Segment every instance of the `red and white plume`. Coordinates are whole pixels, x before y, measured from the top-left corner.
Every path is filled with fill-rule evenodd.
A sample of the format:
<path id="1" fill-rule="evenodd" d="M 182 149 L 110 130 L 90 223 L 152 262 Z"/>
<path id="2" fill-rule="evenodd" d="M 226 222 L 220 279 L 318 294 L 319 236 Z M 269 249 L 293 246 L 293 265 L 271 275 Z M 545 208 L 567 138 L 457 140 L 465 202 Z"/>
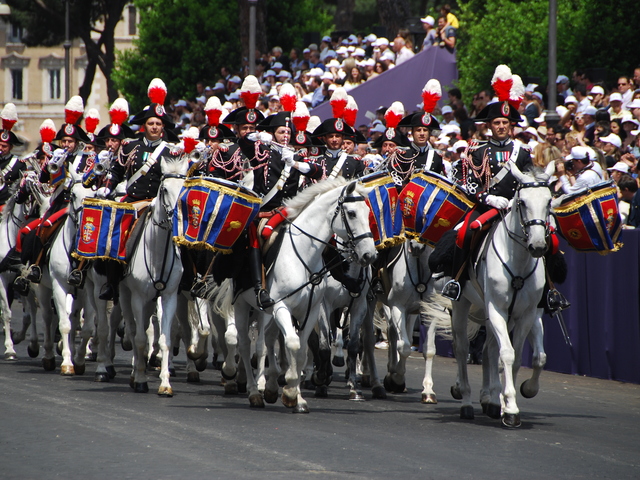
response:
<path id="1" fill-rule="evenodd" d="M 442 97 L 442 91 L 440 83 L 437 79 L 430 79 L 425 85 L 422 91 L 423 107 L 424 111 L 428 113 L 432 113 L 441 97 Z"/>
<path id="2" fill-rule="evenodd" d="M 334 119 L 342 118 L 346 107 L 348 102 L 348 96 L 346 90 L 342 87 L 337 87 L 331 96 L 330 100 L 330 104 L 332 108 L 333 116 Z"/>
<path id="3" fill-rule="evenodd" d="M 0 113 L 0 117 L 2 118 L 2 126 L 3 130 L 11 130 L 17 121 L 18 119 L 17 110 L 15 104 L 11 103 L 7 103 Z"/>
<path id="4" fill-rule="evenodd" d="M 165 84 L 162 80 L 158 78 L 154 78 L 150 83 L 148 87 L 148 96 L 150 101 L 155 104 L 164 105 L 167 94 L 167 88 Z"/>
<path id="5" fill-rule="evenodd" d="M 280 101 L 285 112 L 293 112 L 296 107 L 297 97 L 295 89 L 292 84 L 286 83 L 281 86 L 279 94 Z"/>
<path id="6" fill-rule="evenodd" d="M 220 120 L 223 110 L 220 100 L 217 96 L 211 96 L 208 100 L 205 106 L 204 110 L 207 117 L 207 122 L 209 126 L 219 126 Z"/>
<path id="7" fill-rule="evenodd" d="M 83 101 L 81 97 L 76 95 L 70 98 L 65 107 L 65 123 L 75 125 L 79 120 L 82 116 L 84 112 L 84 105 Z"/>
<path id="8" fill-rule="evenodd" d="M 99 111 L 94 108 L 90 108 L 87 112 L 85 119 L 85 125 L 87 133 L 94 133 L 97 127 L 100 122 L 100 118 Z"/>
<path id="9" fill-rule="evenodd" d="M 117 98 L 113 103 L 109 111 L 110 118 L 112 124 L 121 125 L 128 119 L 129 115 L 129 106 L 127 101 L 122 98 Z"/>
<path id="10" fill-rule="evenodd" d="M 184 151 L 188 154 L 192 152 L 195 148 L 199 140 L 198 139 L 199 135 L 199 131 L 197 127 L 191 127 L 183 134 L 182 138 L 184 145 Z"/>
<path id="11" fill-rule="evenodd" d="M 395 100 L 387 110 L 384 116 L 387 129 L 388 128 L 396 128 L 399 122 L 401 121 L 405 114 L 404 105 L 400 102 Z"/>
<path id="12" fill-rule="evenodd" d="M 520 76 L 515 74 L 514 74 L 512 78 L 513 82 L 510 92 L 509 103 L 517 110 L 520 106 L 525 94 L 525 87 Z"/>
<path id="13" fill-rule="evenodd" d="M 242 86 L 240 90 L 240 96 L 248 109 L 254 109 L 260 96 L 262 93 L 262 89 L 256 77 L 252 75 L 248 75 L 243 82 Z"/>
<path id="14" fill-rule="evenodd" d="M 358 106 L 355 100 L 352 96 L 348 95 L 348 101 L 346 106 L 344 110 L 344 120 L 349 126 L 354 127 L 356 122 L 358 111 Z"/>
<path id="15" fill-rule="evenodd" d="M 306 131 L 310 119 L 310 115 L 307 107 L 305 103 L 299 100 L 296 104 L 295 110 L 292 115 L 292 121 L 294 125 L 297 132 L 302 132 Z"/>
<path id="16" fill-rule="evenodd" d="M 56 128 L 54 123 L 51 119 L 47 119 L 43 121 L 40 127 L 39 134 L 40 132 L 41 139 L 43 143 L 51 143 L 54 139 L 56 135 Z"/>
<path id="17" fill-rule="evenodd" d="M 508 101 L 510 97 L 510 93 L 513 83 L 512 73 L 509 67 L 505 65 L 500 65 L 496 67 L 491 83 L 491 84 L 500 102 Z"/>

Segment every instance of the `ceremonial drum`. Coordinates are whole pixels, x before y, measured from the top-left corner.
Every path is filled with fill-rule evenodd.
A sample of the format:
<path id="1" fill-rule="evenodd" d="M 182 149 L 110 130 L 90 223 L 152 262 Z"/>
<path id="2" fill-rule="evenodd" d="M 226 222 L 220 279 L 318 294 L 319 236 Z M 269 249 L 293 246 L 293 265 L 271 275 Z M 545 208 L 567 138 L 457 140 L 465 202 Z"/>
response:
<path id="1" fill-rule="evenodd" d="M 560 231 L 569 244 L 578 251 L 595 251 L 604 255 L 612 251 L 616 251 L 622 245 L 618 243 L 622 229 L 622 224 L 617 202 L 617 190 L 613 182 L 604 182 L 566 197 L 554 211 Z"/>
<path id="2" fill-rule="evenodd" d="M 76 239 L 76 250 L 72 255 L 78 259 L 111 259 L 124 262 L 126 258 L 125 248 L 131 227 L 137 217 L 136 208 L 131 204 L 93 198 L 84 198 L 83 207 Z"/>
<path id="3" fill-rule="evenodd" d="M 234 244 L 259 212 L 261 200 L 254 192 L 233 182 L 222 179 L 207 177 L 196 177 L 185 180 L 183 188 L 180 193 L 174 214 L 173 225 L 174 243 L 197 249 L 207 249 L 224 253 L 231 253 Z"/>
<path id="4" fill-rule="evenodd" d="M 451 182 L 447 178 L 432 172 L 428 171 L 414 174 L 399 196 L 399 209 L 402 215 L 406 235 L 422 243 L 434 246 L 446 231 L 454 227 L 474 205 L 464 191 Z"/>
<path id="5" fill-rule="evenodd" d="M 366 202 L 370 209 L 369 222 L 374 241 L 375 247 L 379 250 L 399 244 L 405 241 L 402 229 L 402 217 L 397 207 L 398 195 L 393 178 L 386 172 L 377 172 L 360 178 L 360 182 L 366 187 L 372 189 L 367 196 Z"/>

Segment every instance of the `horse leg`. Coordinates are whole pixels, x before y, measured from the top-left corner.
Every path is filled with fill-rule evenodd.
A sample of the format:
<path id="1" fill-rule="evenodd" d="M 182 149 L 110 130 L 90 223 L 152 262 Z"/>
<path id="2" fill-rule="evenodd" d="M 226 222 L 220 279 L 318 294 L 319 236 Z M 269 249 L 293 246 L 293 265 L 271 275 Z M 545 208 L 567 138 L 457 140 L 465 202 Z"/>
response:
<path id="1" fill-rule="evenodd" d="M 130 332 L 133 343 L 133 380 L 131 385 L 136 393 L 146 393 L 149 391 L 147 374 L 146 373 L 148 342 L 147 332 L 151 322 L 150 320 L 155 308 L 154 302 L 146 302 L 142 299 L 136 299 L 135 303 L 132 300 L 133 293 L 128 287 L 121 283 L 120 294 L 120 301 L 125 321 L 131 323 Z"/>
<path id="2" fill-rule="evenodd" d="M 335 339 L 333 343 L 334 345 L 334 353 L 332 361 L 332 364 L 337 367 L 342 367 L 345 365 L 344 354 L 344 348 L 343 333 L 342 328 L 335 327 Z M 330 316 L 330 318 L 339 319 L 339 324 L 344 326 L 346 321 L 346 314 L 340 310 L 339 313 Z"/>
<path id="3" fill-rule="evenodd" d="M 415 318 L 409 318 L 403 306 L 395 305 L 391 307 L 391 323 L 396 333 L 396 352 L 397 350 L 396 360 L 394 365 L 385 378 L 385 388 L 392 393 L 403 393 L 406 388 L 405 380 L 406 360 L 409 356 L 411 352 L 411 340 L 409 337 L 409 331 L 412 334 L 413 325 Z"/>
<path id="4" fill-rule="evenodd" d="M 27 348 L 28 355 L 32 358 L 36 358 L 39 353 L 39 343 L 37 329 L 37 324 L 36 320 L 37 316 L 38 304 L 34 292 L 30 291 L 28 295 L 22 297 L 23 307 L 23 325 L 25 324 L 29 325 L 29 344 Z"/>
<path id="5" fill-rule="evenodd" d="M 375 360 L 375 348 L 376 338 L 373 320 L 374 315 L 375 301 L 373 303 L 367 302 L 365 292 L 363 292 L 364 297 L 363 301 L 366 302 L 367 309 L 366 314 L 363 320 L 362 328 L 363 354 L 363 364 L 366 364 L 372 395 L 372 399 L 386 399 L 386 391 L 380 380 Z"/>
<path id="6" fill-rule="evenodd" d="M 53 309 L 48 307 L 51 303 L 52 296 L 51 289 L 42 285 L 38 285 L 33 288 L 40 304 L 44 306 L 42 309 L 42 317 L 44 324 L 44 340 L 43 345 L 44 351 L 42 360 L 42 364 L 45 371 L 53 371 L 56 367 L 56 361 L 54 349 L 54 343 L 56 328 L 57 327 L 54 321 L 54 313 Z"/>
<path id="7" fill-rule="evenodd" d="M 501 417 L 501 392 L 502 386 L 499 371 L 499 350 L 497 341 L 497 337 L 493 334 L 493 330 L 490 324 L 487 324 L 487 334 L 483 349 L 483 358 L 482 369 L 483 381 L 482 388 L 480 392 L 480 402 L 482 407 L 483 413 L 491 418 L 498 419 Z"/>
<path id="8" fill-rule="evenodd" d="M 453 344 L 458 370 L 458 378 L 456 385 L 451 388 L 452 394 L 455 398 L 462 398 L 462 404 L 460 414 L 460 419 L 474 419 L 474 414 L 471 399 L 471 391 L 468 378 L 467 365 L 466 361 L 469 349 L 469 342 L 467 336 L 467 325 L 470 303 L 466 298 L 462 297 L 458 301 L 453 303 L 452 324 Z"/>
<path id="9" fill-rule="evenodd" d="M 269 365 L 267 371 L 267 378 L 264 391 L 264 399 L 266 403 L 273 404 L 277 402 L 279 389 L 278 378 L 280 374 L 280 369 L 276 354 L 275 354 L 280 335 L 280 331 L 275 323 L 276 322 L 271 322 L 265 332 L 265 342 L 269 361 Z"/>
<path id="10" fill-rule="evenodd" d="M 265 322 L 257 322 L 258 330 L 258 335 L 255 342 L 255 353 L 257 361 L 255 376 L 258 389 L 260 392 L 264 392 L 266 382 L 265 369 L 267 347 L 266 349 L 265 334 Z"/>
<path id="11" fill-rule="evenodd" d="M 170 375 L 170 359 L 173 353 L 171 348 L 172 342 L 172 329 L 173 319 L 177 310 L 178 297 L 177 292 L 165 292 L 160 297 L 158 304 L 158 311 L 160 326 L 159 345 L 162 352 L 162 357 L 160 377 L 161 383 L 158 390 L 158 395 L 166 397 L 173 397 L 173 391 L 169 381 Z"/>
<path id="12" fill-rule="evenodd" d="M 504 312 L 498 311 L 492 301 L 487 301 L 487 314 L 492 327 L 493 333 L 497 338 L 499 349 L 499 358 L 503 366 L 503 379 L 502 394 L 504 402 L 503 413 L 503 422 L 506 426 L 515 427 L 520 426 L 520 418 L 519 411 L 516 400 L 516 391 L 514 386 L 513 369 L 515 358 L 515 351 L 511 343 L 507 326 L 507 319 Z"/>
<path id="13" fill-rule="evenodd" d="M 423 381 L 423 388 L 421 402 L 425 404 L 437 404 L 437 398 L 433 388 L 433 378 L 432 374 L 434 358 L 436 353 L 436 349 L 435 340 L 437 327 L 437 323 L 434 319 L 428 325 L 426 341 L 423 345 L 423 354 L 425 361 L 425 373 Z"/>
<path id="14" fill-rule="evenodd" d="M 85 287 L 87 302 L 95 312 L 96 320 L 96 332 L 92 347 L 97 355 L 96 359 L 97 363 L 96 370 L 94 377 L 94 382 L 106 382 L 115 377 L 115 370 L 109 350 L 110 343 L 109 334 L 109 320 L 107 314 L 107 302 L 99 299 L 99 295 L 101 287 L 105 282 L 104 277 L 97 277 L 98 281 L 94 281 L 97 275 L 94 271 L 90 271 L 86 279 Z"/>
<path id="15" fill-rule="evenodd" d="M 62 354 L 61 375 L 70 376 L 75 374 L 74 366 L 72 360 L 72 356 L 70 340 L 70 335 L 72 326 L 70 316 L 73 306 L 73 297 L 67 294 L 66 288 L 62 284 L 60 280 L 52 276 L 52 291 L 54 303 L 58 314 L 58 327 L 60 332 L 62 343 Z"/>
<path id="16" fill-rule="evenodd" d="M 234 307 L 235 313 L 234 317 L 237 329 L 238 348 L 243 364 L 246 376 L 249 402 L 251 408 L 264 408 L 264 400 L 258 389 L 251 366 L 251 340 L 249 334 L 250 309 L 244 297 L 245 295 L 254 294 L 250 291 L 244 293 L 236 302 Z M 258 313 L 257 318 L 257 322 L 264 322 L 263 313 Z"/>
<path id="17" fill-rule="evenodd" d="M 8 282 L 6 280 L 6 275 L 3 274 L 0 279 L 1 283 L 0 288 L 0 313 L 2 320 L 5 336 L 5 340 L 4 345 L 5 347 L 4 360 L 16 360 L 17 356 L 14 347 L 11 329 L 11 310 L 7 296 L 6 286 Z"/>
<path id="18" fill-rule="evenodd" d="M 78 348 L 75 352 L 73 362 L 76 376 L 84 374 L 86 366 L 86 357 L 87 347 L 92 337 L 94 337 L 94 330 L 97 322 L 96 315 L 96 310 L 86 298 L 88 290 L 78 292 L 78 296 L 82 295 L 84 300 L 83 305 L 84 321 L 80 333 L 81 342 Z"/>
<path id="19" fill-rule="evenodd" d="M 544 338 L 544 329 L 541 318 L 539 316 L 534 323 L 528 335 L 529 342 L 533 348 L 532 365 L 533 369 L 531 378 L 524 381 L 521 385 L 520 390 L 524 398 L 532 398 L 537 395 L 539 388 L 539 381 L 540 375 L 546 363 L 546 354 L 544 351 L 543 336 Z"/>

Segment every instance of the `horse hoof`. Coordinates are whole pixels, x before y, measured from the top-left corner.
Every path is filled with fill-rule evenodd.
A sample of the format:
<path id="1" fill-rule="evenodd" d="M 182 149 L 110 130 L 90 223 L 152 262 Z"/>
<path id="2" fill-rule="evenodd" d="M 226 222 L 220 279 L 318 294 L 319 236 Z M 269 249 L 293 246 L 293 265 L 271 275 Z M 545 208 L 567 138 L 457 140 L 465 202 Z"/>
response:
<path id="1" fill-rule="evenodd" d="M 386 390 L 380 385 L 378 385 L 372 388 L 372 399 L 381 399 L 383 400 L 387 398 Z"/>
<path id="2" fill-rule="evenodd" d="M 464 420 L 473 420 L 474 418 L 474 411 L 472 406 L 468 405 L 466 406 L 462 406 L 460 410 L 460 418 Z"/>
<path id="3" fill-rule="evenodd" d="M 397 394 L 404 393 L 406 392 L 406 385 L 405 381 L 400 384 L 394 381 L 392 377 L 388 374 L 385 378 L 385 387 L 389 392 Z"/>
<path id="4" fill-rule="evenodd" d="M 224 368 L 222 371 L 221 369 L 221 374 L 222 378 L 229 381 L 230 380 L 235 380 L 237 376 L 238 371 L 236 370 L 233 375 L 229 375 L 224 372 Z"/>
<path id="5" fill-rule="evenodd" d="M 194 361 L 196 369 L 198 372 L 202 372 L 206 369 L 207 365 L 207 357 L 203 355 L 203 356 Z"/>
<path id="6" fill-rule="evenodd" d="M 265 408 L 265 404 L 263 399 L 261 395 L 259 394 L 254 394 L 249 396 L 249 401 L 251 409 L 252 408 Z"/>
<path id="7" fill-rule="evenodd" d="M 326 385 L 322 385 L 317 387 L 316 388 L 315 393 L 315 397 L 318 398 L 327 398 L 328 396 L 328 389 Z"/>
<path id="8" fill-rule="evenodd" d="M 198 360 L 201 356 L 202 355 L 198 355 L 195 346 L 192 345 L 187 349 L 186 354 L 189 360 L 195 361 Z"/>
<path id="9" fill-rule="evenodd" d="M 125 338 L 126 337 L 121 337 L 121 346 L 124 351 L 130 351 L 133 349 L 133 345 L 131 341 L 130 340 Z"/>
<path id="10" fill-rule="evenodd" d="M 504 426 L 511 428 L 516 428 L 521 426 L 520 414 L 511 414 L 505 413 L 502 417 L 502 422 Z"/>
<path id="11" fill-rule="evenodd" d="M 222 370 L 223 364 L 223 363 L 224 362 L 215 360 L 211 362 L 214 369 L 219 371 Z"/>
<path id="12" fill-rule="evenodd" d="M 243 394 L 247 393 L 247 383 L 245 382 L 237 382 L 238 392 L 238 393 Z"/>
<path id="13" fill-rule="evenodd" d="M 459 387 L 454 385 L 455 386 L 451 386 L 450 392 L 452 397 L 457 400 L 461 400 L 462 399 L 462 395 L 460 391 Z"/>
<path id="14" fill-rule="evenodd" d="M 160 386 L 158 390 L 158 396 L 170 398 L 173 397 L 173 391 L 171 387 L 166 387 Z M 147 386 L 147 390 L 148 392 L 148 388 Z"/>
<path id="15" fill-rule="evenodd" d="M 28 345 L 27 350 L 27 352 L 30 358 L 36 358 L 39 354 L 39 345 L 36 344 L 35 348 L 30 345 Z"/>
<path id="16" fill-rule="evenodd" d="M 46 358 L 46 357 L 42 359 L 42 364 L 45 371 L 51 371 L 55 370 L 56 366 L 56 364 L 55 357 L 51 358 Z"/>
<path id="17" fill-rule="evenodd" d="M 86 364 L 75 364 L 74 362 L 74 371 L 75 375 L 84 375 L 86 368 Z"/>
<path id="18" fill-rule="evenodd" d="M 361 380 L 361 384 L 363 388 L 371 388 L 372 386 L 371 378 L 370 375 L 362 375 Z"/>
<path id="19" fill-rule="evenodd" d="M 93 362 L 96 362 L 97 360 L 97 353 L 95 352 L 91 352 L 91 353 L 85 356 L 85 360 Z"/>
<path id="20" fill-rule="evenodd" d="M 501 406 L 495 404 L 489 403 L 484 405 L 483 406 L 483 412 L 489 417 L 495 419 L 500 419 L 501 417 Z"/>
<path id="21" fill-rule="evenodd" d="M 169 371 L 170 377 L 175 377 L 177 376 L 175 368 L 170 368 Z"/>
<path id="22" fill-rule="evenodd" d="M 109 375 L 105 372 L 101 372 L 103 373 L 95 373 L 94 380 L 94 382 L 102 383 L 106 383 L 110 381 Z"/>
<path id="23" fill-rule="evenodd" d="M 297 397 L 296 397 L 292 399 L 288 397 L 283 393 L 281 397 L 281 400 L 284 406 L 288 408 L 292 408 L 298 405 Z"/>
<path id="24" fill-rule="evenodd" d="M 297 414 L 307 414 L 309 413 L 309 409 L 307 405 L 305 404 L 297 404 L 297 405 L 293 407 L 292 413 Z"/>
<path id="25" fill-rule="evenodd" d="M 365 398 L 361 392 L 355 391 L 351 391 L 349 395 L 349 400 L 351 401 L 364 402 L 365 400 Z"/>
<path id="26" fill-rule="evenodd" d="M 332 360 L 332 364 L 337 367 L 343 367 L 345 366 L 345 362 L 344 357 L 342 357 L 334 356 Z"/>
<path id="27" fill-rule="evenodd" d="M 424 394 L 423 392 L 422 396 L 421 403 L 426 404 L 438 404 L 437 399 L 435 394 Z"/>
<path id="28" fill-rule="evenodd" d="M 226 382 L 224 386 L 224 394 L 227 395 L 237 395 L 239 394 L 238 387 L 237 383 L 233 382 Z"/>
<path id="29" fill-rule="evenodd" d="M 179 355 L 180 348 L 178 347 L 180 346 L 174 346 L 173 349 L 173 356 L 176 357 Z"/>
<path id="30" fill-rule="evenodd" d="M 258 362 L 257 355 L 254 353 L 251 358 L 250 365 L 251 363 L 251 368 L 254 369 L 254 370 L 258 368 Z"/>
<path id="31" fill-rule="evenodd" d="M 114 379 L 116 376 L 116 371 L 114 366 L 112 365 L 110 365 L 106 367 L 106 372 L 109 378 L 110 379 Z"/>
<path id="32" fill-rule="evenodd" d="M 60 374 L 63 376 L 73 376 L 75 373 L 73 365 L 63 365 L 65 366 L 61 366 L 61 370 Z"/>
<path id="33" fill-rule="evenodd" d="M 17 360 L 17 355 L 14 353 L 7 353 L 6 355 L 5 353 L 4 359 L 7 361 L 12 361 Z"/>
<path id="34" fill-rule="evenodd" d="M 130 377 L 129 385 L 133 390 L 135 387 L 135 377 L 133 376 Z"/>
<path id="35" fill-rule="evenodd" d="M 134 382 L 134 386 L 133 386 L 135 394 L 136 393 L 148 393 L 149 389 L 148 384 L 148 382 Z"/>
<path id="36" fill-rule="evenodd" d="M 538 392 L 538 388 L 533 388 L 532 389 L 530 380 L 526 380 L 521 384 L 520 391 L 523 397 L 528 399 L 536 396 Z"/>
<path id="37" fill-rule="evenodd" d="M 264 393 L 264 400 L 265 402 L 271 404 L 275 404 L 277 401 L 278 397 L 278 393 L 277 389 L 276 391 L 265 390 Z"/>
<path id="38" fill-rule="evenodd" d="M 190 383 L 199 383 L 200 381 L 199 373 L 197 372 L 188 372 L 187 375 L 187 382 Z"/>

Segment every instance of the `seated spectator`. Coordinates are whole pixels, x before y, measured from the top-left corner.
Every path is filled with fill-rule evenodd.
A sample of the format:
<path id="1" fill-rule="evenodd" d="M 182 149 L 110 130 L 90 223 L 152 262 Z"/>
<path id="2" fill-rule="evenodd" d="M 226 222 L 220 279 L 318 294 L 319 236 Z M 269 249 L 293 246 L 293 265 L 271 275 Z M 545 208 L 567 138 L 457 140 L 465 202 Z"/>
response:
<path id="1" fill-rule="evenodd" d="M 608 110 L 611 120 L 615 119 L 619 119 L 623 120 L 626 118 L 630 118 L 632 117 L 631 113 L 627 110 L 623 108 L 623 98 L 621 94 L 617 92 L 615 92 L 610 95 L 609 100 L 610 107 Z"/>
<path id="2" fill-rule="evenodd" d="M 393 49 L 396 54 L 396 59 L 395 64 L 399 65 L 412 58 L 414 55 L 413 51 L 407 47 L 405 39 L 399 36 L 394 39 Z"/>
<path id="3" fill-rule="evenodd" d="M 618 135 L 611 133 L 610 135 L 599 137 L 599 142 L 601 146 L 601 150 L 604 152 L 607 168 L 613 167 L 616 163 L 620 161 L 621 155 L 622 155 L 620 150 L 622 145 L 621 139 Z"/>
<path id="4" fill-rule="evenodd" d="M 437 42 L 439 46 L 443 48 L 446 47 L 448 51 L 452 52 L 455 50 L 456 42 L 456 29 L 451 26 L 447 26 L 446 18 L 441 15 L 438 19 L 438 27 L 436 33 Z"/>
<path id="5" fill-rule="evenodd" d="M 363 72 L 357 67 L 353 67 L 349 69 L 343 85 L 343 87 L 348 91 L 356 87 L 365 82 L 365 78 Z"/>
<path id="6" fill-rule="evenodd" d="M 443 119 L 440 123 L 440 125 L 455 125 L 459 126 L 458 122 L 455 120 L 453 108 L 449 105 L 444 105 L 446 106 L 443 106 L 441 111 Z"/>

